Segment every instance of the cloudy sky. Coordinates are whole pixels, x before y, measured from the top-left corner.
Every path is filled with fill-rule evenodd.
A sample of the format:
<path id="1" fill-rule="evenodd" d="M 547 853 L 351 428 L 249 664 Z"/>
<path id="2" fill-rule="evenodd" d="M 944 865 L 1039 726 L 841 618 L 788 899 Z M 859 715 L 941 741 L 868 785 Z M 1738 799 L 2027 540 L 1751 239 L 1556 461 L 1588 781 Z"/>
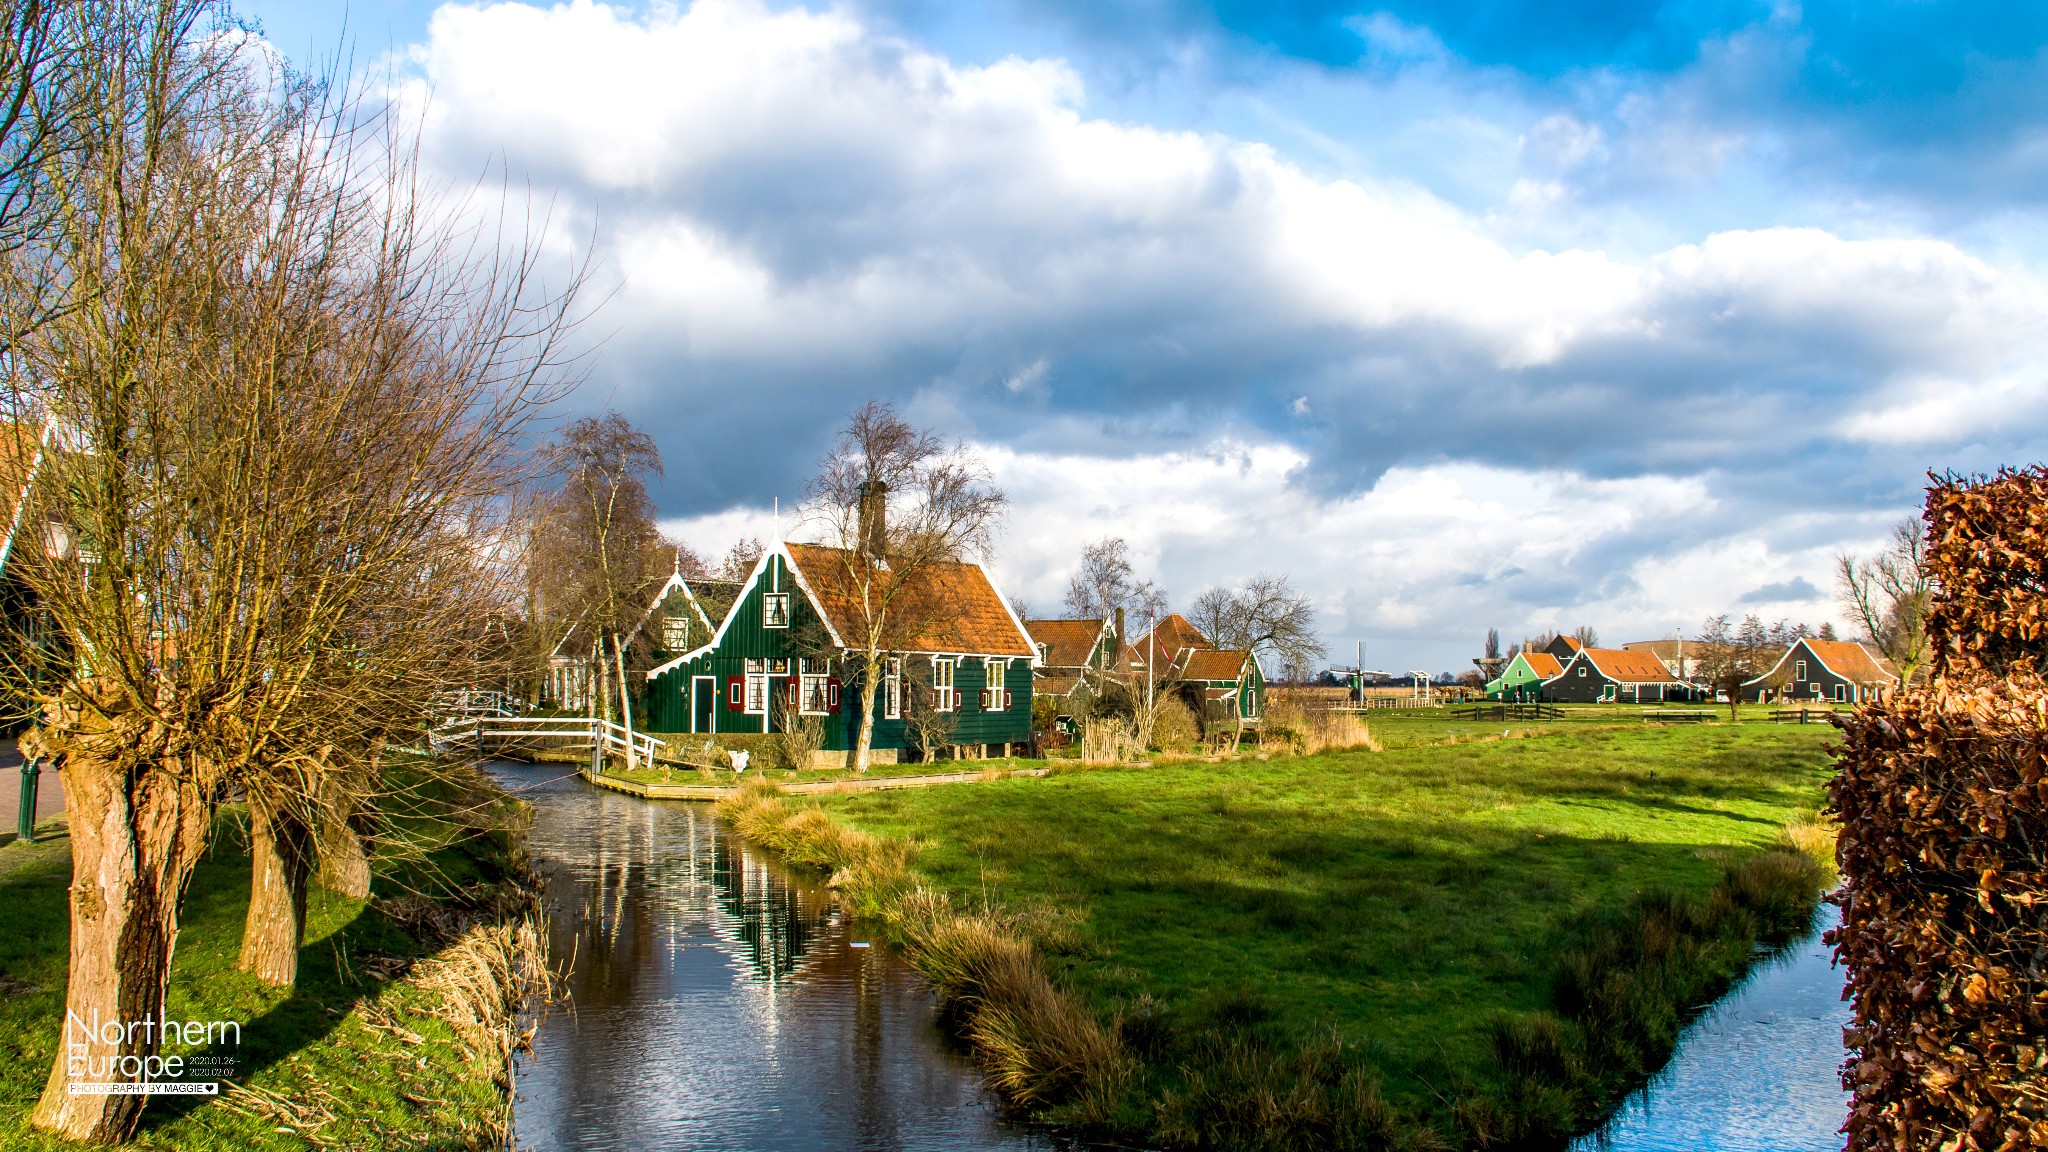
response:
<path id="1" fill-rule="evenodd" d="M 1290 572 L 1315 598 L 1334 658 L 1364 639 L 1374 668 L 1464 668 L 1488 625 L 1509 636 L 1591 623 L 1608 642 L 1665 636 L 1723 610 L 1810 621 L 1838 619 L 1829 572 L 1837 551 L 1871 548 L 1916 503 L 1925 472 L 2040 460 L 2048 443 L 2048 8 L 1909 0 L 1537 4 L 1529 0 L 1262 3 L 870 0 L 808 6 L 728 0 L 608 6 L 268 0 L 245 6 L 282 50 L 303 59 L 352 36 L 357 60 L 393 59 L 402 97 L 423 111 L 428 160 L 457 182 L 497 168 L 552 199 L 560 242 L 592 242 L 606 301 L 580 412 L 615 407 L 657 435 L 669 466 L 658 498 L 670 527 L 708 553 L 769 528 L 771 501 L 792 502 L 844 414 L 874 395 L 983 451 L 1016 503 L 995 567 L 1009 593 L 1052 610 L 1083 540 L 1121 534 L 1179 603 L 1258 570 Z"/>

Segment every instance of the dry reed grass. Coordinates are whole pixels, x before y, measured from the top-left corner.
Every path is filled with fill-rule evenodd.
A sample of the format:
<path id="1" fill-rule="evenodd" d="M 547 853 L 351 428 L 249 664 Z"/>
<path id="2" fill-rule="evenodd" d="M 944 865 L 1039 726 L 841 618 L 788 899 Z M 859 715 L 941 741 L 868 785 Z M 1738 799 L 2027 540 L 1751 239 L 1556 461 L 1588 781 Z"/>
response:
<path id="1" fill-rule="evenodd" d="M 923 886 L 911 865 L 915 850 L 907 843 L 876 837 L 838 824 L 816 806 L 798 808 L 771 785 L 761 781 L 720 802 L 717 810 L 742 836 L 782 853 L 790 861 L 831 872 L 830 883 L 857 916 L 874 916 L 890 926 L 911 962 L 939 994 L 944 1017 L 970 1046 L 992 1086 L 1020 1106 L 1063 1105 L 1080 1124 L 1108 1114 L 1134 1066 L 1111 1030 L 1103 1027 L 1080 1001 L 1052 984 L 1029 938 L 1032 926 L 1047 933 L 1061 927 L 1042 915 L 1027 926 L 1022 918 L 993 912 L 961 913 L 946 895 Z"/>
<path id="2" fill-rule="evenodd" d="M 1835 847 L 1841 826 L 1825 814 L 1817 815 L 1803 814 L 1783 828 L 1780 835 L 1780 846 L 1804 855 L 1821 868 L 1831 886 L 1839 876 Z"/>
<path id="3" fill-rule="evenodd" d="M 1327 751 L 1362 749 L 1375 752 L 1383 750 L 1363 718 L 1355 713 L 1308 705 L 1290 696 L 1275 699 L 1267 708 L 1261 736 L 1261 743 L 1305 756 Z"/>

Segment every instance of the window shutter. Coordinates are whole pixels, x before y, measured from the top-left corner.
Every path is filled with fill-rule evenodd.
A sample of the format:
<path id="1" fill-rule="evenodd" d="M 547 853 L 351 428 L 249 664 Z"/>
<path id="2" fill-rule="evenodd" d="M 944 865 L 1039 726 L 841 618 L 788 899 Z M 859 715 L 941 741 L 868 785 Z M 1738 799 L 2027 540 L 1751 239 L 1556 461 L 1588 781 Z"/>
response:
<path id="1" fill-rule="evenodd" d="M 990 699 L 990 689 L 984 688 L 978 693 L 978 707 L 985 711 L 989 709 Z"/>
<path id="2" fill-rule="evenodd" d="M 1013 706 L 1013 695 L 1011 691 L 1007 689 L 1003 689 L 1004 709 L 1009 711 Z"/>
<path id="3" fill-rule="evenodd" d="M 827 686 L 828 711 L 832 713 L 838 713 L 840 709 L 840 693 L 841 687 L 840 682 L 836 677 L 828 679 Z"/>
<path id="4" fill-rule="evenodd" d="M 730 710 L 741 710 L 744 706 L 744 677 L 728 677 L 728 697 Z"/>

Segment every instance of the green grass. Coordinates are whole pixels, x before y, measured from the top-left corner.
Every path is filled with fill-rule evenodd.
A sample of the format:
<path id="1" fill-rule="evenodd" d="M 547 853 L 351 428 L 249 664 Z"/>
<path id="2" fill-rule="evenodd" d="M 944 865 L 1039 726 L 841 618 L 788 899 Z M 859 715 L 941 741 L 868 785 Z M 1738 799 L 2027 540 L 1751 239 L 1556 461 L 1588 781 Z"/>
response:
<path id="1" fill-rule="evenodd" d="M 437 995 L 398 978 L 398 965 L 431 954 L 434 948 L 382 909 L 314 887 L 295 989 L 271 989 L 236 969 L 251 872 L 238 811 L 224 812 L 210 853 L 194 874 L 182 910 L 167 1011 L 172 1018 L 241 1021 L 241 1042 L 213 1053 L 235 1059 L 233 1079 L 257 1094 L 153 1099 L 145 1112 L 135 1146 L 156 1149 L 356 1147 L 496 1148 L 490 1131 L 503 1121 L 507 1098 L 495 1054 L 471 1050 L 436 1012 Z M 37 843 L 0 846 L 0 908 L 5 908 L 10 930 L 0 936 L 0 1148 L 31 1150 L 74 1148 L 29 1129 L 28 1115 L 43 1086 L 58 1039 L 67 964 L 69 843 L 59 819 Z M 432 794 L 416 794 L 398 822 L 413 850 L 380 865 L 374 892 L 424 894 L 443 908 L 462 906 L 505 875 L 513 843 L 503 830 L 479 833 L 477 818 L 435 815 Z M 289 1103 L 265 1106 L 257 1097 L 269 1095 Z M 172 1048 L 165 1054 L 200 1055 L 189 1048 Z"/>
<path id="2" fill-rule="evenodd" d="M 1086 996 L 1103 1019 L 1122 1017 L 1127 1040 L 1148 1063 L 1155 1093 L 1194 1093 L 1190 1069 L 1222 1067 L 1239 1058 L 1219 1050 L 1250 1036 L 1255 1059 L 1299 1060 L 1305 1052 L 1333 1068 L 1370 1068 L 1395 1110 L 1469 1142 L 1474 1122 L 1453 1117 L 1457 1100 L 1516 1087 L 1503 1084 L 1502 1022 L 1591 1012 L 1560 1001 L 1561 960 L 1594 949 L 1594 968 L 1667 963 L 1612 944 L 1632 923 L 1672 923 L 1707 934 L 1655 981 L 1657 995 L 1682 999 L 1715 992 L 1741 969 L 1768 919 L 1730 903 L 1724 876 L 1776 840 L 1784 824 L 1821 806 L 1829 728 L 1757 725 L 1658 728 L 1564 720 L 1531 739 L 1499 739 L 1501 727 L 1420 717 L 1384 723 L 1374 715 L 1374 733 L 1390 751 L 1112 769 L 1060 769 L 1050 778 L 827 798 L 826 810 L 866 831 L 916 840 L 918 869 L 963 902 L 1041 912 L 1041 943 L 1061 983 Z M 1574 1125 L 1601 1111 L 1641 1068 L 1593 1069 L 1565 1109 Z M 1229 1144 L 1188 1130 L 1177 1142 Z"/>

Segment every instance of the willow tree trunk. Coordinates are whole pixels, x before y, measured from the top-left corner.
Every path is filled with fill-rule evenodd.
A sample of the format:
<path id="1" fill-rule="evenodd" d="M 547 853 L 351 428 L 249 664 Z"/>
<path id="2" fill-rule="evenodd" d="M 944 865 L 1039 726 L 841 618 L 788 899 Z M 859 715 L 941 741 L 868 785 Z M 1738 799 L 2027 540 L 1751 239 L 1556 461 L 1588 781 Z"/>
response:
<path id="1" fill-rule="evenodd" d="M 351 803 L 346 812 L 341 805 L 326 806 L 317 844 L 318 880 L 322 886 L 356 900 L 368 900 L 371 880 L 370 859 L 366 844 L 368 831 L 366 815 L 359 806 Z"/>
<path id="2" fill-rule="evenodd" d="M 147 754 L 153 742 L 140 733 L 115 730 L 65 740 L 32 733 L 23 741 L 54 760 L 63 777 L 71 815 L 72 867 L 69 961 L 63 1032 L 43 1094 L 31 1114 L 33 1126 L 76 1140 L 115 1143 L 132 1135 L 146 1101 L 146 1096 L 70 1092 L 70 1085 L 145 1081 L 149 1058 L 158 1056 L 182 892 L 204 848 L 213 810 L 212 797 L 193 781 L 190 767 Z"/>
<path id="3" fill-rule="evenodd" d="M 313 868 L 314 840 L 302 817 L 285 806 L 252 792 L 249 805 L 252 866 L 251 895 L 238 967 L 270 985 L 289 986 L 295 981 L 298 952 L 304 940 L 308 882 Z"/>

